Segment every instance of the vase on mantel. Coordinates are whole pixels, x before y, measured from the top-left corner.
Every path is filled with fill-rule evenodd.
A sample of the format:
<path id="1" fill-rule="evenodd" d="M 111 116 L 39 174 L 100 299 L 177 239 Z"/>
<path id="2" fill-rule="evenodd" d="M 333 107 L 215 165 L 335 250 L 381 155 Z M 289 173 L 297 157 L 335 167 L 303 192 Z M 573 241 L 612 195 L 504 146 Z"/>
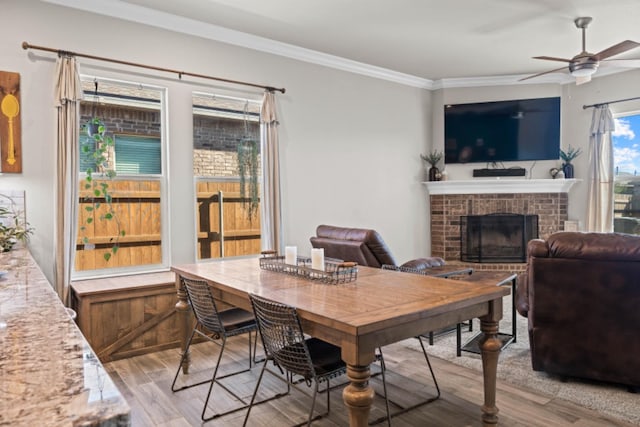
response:
<path id="1" fill-rule="evenodd" d="M 441 176 L 439 169 L 435 166 L 433 166 L 429 169 L 428 173 L 429 177 L 429 181 L 439 181 Z"/>
<path id="2" fill-rule="evenodd" d="M 564 172 L 564 176 L 566 179 L 570 179 L 574 178 L 574 166 L 570 163 L 564 163 L 562 167 L 562 171 Z"/>

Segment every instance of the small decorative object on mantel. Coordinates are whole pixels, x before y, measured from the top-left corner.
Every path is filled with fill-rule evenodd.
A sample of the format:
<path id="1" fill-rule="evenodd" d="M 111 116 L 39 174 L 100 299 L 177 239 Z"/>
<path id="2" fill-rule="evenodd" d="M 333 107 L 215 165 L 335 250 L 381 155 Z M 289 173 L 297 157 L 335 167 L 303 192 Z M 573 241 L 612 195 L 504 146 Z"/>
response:
<path id="1" fill-rule="evenodd" d="M 574 178 L 574 168 L 572 163 L 572 160 L 579 156 L 582 153 L 581 148 L 574 149 L 570 144 L 566 151 L 560 149 L 560 156 L 563 161 L 562 169 L 564 173 L 564 177 L 568 179 Z"/>
<path id="2" fill-rule="evenodd" d="M 550 175 L 551 175 L 553 179 L 563 179 L 566 177 L 562 168 L 559 169 L 555 167 L 550 169 Z"/>
<path id="3" fill-rule="evenodd" d="M 430 165 L 428 172 L 428 181 L 440 181 L 441 177 L 440 171 L 437 167 L 437 165 L 442 158 L 444 154 L 440 151 L 435 150 L 430 152 L 430 153 L 426 155 L 422 154 L 420 155 L 423 160 Z"/>

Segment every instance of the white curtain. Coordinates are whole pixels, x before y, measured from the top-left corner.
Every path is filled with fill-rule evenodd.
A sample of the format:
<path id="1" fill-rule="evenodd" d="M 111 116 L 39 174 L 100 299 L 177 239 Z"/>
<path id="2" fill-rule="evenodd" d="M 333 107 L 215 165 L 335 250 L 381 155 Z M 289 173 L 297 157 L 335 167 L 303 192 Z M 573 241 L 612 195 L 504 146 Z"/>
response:
<path id="1" fill-rule="evenodd" d="M 82 90 L 75 57 L 61 56 L 57 59 L 55 94 L 57 113 L 56 179 L 55 197 L 56 208 L 54 212 L 55 219 L 54 230 L 55 251 L 54 255 L 55 277 L 55 288 L 60 298 L 65 305 L 69 306 L 69 288 L 75 253 L 77 226 L 79 127 L 79 104 L 82 97 Z"/>
<path id="2" fill-rule="evenodd" d="M 611 139 L 611 133 L 615 126 L 612 114 L 607 104 L 594 107 L 590 132 L 589 149 L 589 174 L 587 224 L 587 231 L 602 232 L 613 232 L 613 194 L 614 188 L 613 151 Z"/>
<path id="3" fill-rule="evenodd" d="M 261 135 L 263 159 L 262 176 L 263 174 L 262 186 L 263 198 L 261 202 L 261 217 L 262 249 L 273 249 L 283 254 L 282 239 L 281 197 L 280 182 L 278 136 L 275 97 L 274 92 L 266 91 L 264 95 L 261 111 Z"/>

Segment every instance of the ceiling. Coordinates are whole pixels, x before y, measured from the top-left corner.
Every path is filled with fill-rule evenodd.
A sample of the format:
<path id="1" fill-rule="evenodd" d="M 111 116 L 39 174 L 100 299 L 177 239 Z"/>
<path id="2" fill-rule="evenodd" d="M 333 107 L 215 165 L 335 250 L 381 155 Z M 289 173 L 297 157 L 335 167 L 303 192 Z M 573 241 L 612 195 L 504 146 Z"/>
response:
<path id="1" fill-rule="evenodd" d="M 594 18 L 587 31 L 586 47 L 589 52 L 596 53 L 623 40 L 640 41 L 640 0 L 347 0 L 84 0 L 44 0 L 49 2 L 101 12 L 154 25 L 161 21 L 164 27 L 193 34 L 193 20 L 258 36 L 249 47 L 264 49 L 273 40 L 277 48 L 266 48 L 274 53 L 280 49 L 287 56 L 294 56 L 288 48 L 299 47 L 295 52 L 310 62 L 346 64 L 355 67 L 380 68 L 427 81 L 484 78 L 523 76 L 562 67 L 564 63 L 531 59 L 540 55 L 569 58 L 581 52 L 581 33 L 572 22 L 578 16 L 590 16 Z M 619 59 L 640 59 L 640 47 L 615 57 Z M 243 39 L 236 34 L 232 40 Z M 174 18 L 174 26 L 167 25 Z M 537 83 L 536 78 L 526 82 Z"/>

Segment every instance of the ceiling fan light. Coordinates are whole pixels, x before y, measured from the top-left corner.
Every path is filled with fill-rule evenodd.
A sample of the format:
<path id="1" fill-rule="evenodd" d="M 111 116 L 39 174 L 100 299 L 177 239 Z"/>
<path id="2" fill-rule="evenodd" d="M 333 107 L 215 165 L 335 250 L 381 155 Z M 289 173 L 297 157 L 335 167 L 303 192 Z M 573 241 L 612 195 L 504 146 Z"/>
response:
<path id="1" fill-rule="evenodd" d="M 577 63 L 571 63 L 569 67 L 571 75 L 575 77 L 587 77 L 592 75 L 596 72 L 598 67 L 598 63 L 594 61 L 587 61 L 589 62 Z"/>

